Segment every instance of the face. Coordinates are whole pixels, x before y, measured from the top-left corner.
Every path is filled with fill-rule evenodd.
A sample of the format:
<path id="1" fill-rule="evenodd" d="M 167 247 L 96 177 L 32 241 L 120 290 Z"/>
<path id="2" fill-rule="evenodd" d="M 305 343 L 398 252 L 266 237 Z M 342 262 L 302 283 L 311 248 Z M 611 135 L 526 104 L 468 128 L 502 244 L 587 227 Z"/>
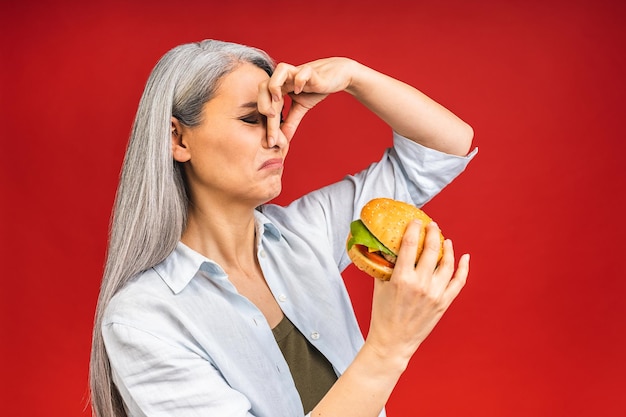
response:
<path id="1" fill-rule="evenodd" d="M 224 204 L 234 202 L 255 207 L 277 196 L 280 192 L 283 163 L 288 151 L 288 141 L 281 132 L 275 146 L 269 147 L 267 142 L 265 117 L 258 112 L 257 105 L 258 87 L 261 82 L 268 79 L 268 75 L 261 69 L 251 64 L 245 63 L 223 78 L 215 95 L 204 107 L 201 124 L 191 128 L 179 126 L 178 147 L 174 144 L 174 158 L 181 162 L 186 162 L 185 167 L 192 200 L 206 199 Z"/>

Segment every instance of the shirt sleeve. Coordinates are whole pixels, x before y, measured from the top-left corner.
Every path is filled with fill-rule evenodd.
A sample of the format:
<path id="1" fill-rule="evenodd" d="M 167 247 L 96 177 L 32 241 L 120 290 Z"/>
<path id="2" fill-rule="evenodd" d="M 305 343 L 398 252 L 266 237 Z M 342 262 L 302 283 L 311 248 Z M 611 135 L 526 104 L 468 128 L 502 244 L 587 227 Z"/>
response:
<path id="1" fill-rule="evenodd" d="M 243 394 L 229 387 L 220 374 L 210 362 L 184 347 L 174 345 L 148 332 L 128 325 L 115 323 L 103 326 L 103 336 L 112 371 L 113 379 L 124 400 L 129 417 L 205 417 L 211 415 L 229 417 L 253 417 L 250 413 L 251 404 Z"/>
<path id="2" fill-rule="evenodd" d="M 398 168 L 402 174 L 396 179 L 399 181 L 404 180 L 407 194 L 403 199 L 419 207 L 423 206 L 464 171 L 469 163 L 479 151 L 476 147 L 466 156 L 450 155 L 421 145 L 393 132 L 394 146 L 389 152 L 391 161 L 397 160 Z"/>

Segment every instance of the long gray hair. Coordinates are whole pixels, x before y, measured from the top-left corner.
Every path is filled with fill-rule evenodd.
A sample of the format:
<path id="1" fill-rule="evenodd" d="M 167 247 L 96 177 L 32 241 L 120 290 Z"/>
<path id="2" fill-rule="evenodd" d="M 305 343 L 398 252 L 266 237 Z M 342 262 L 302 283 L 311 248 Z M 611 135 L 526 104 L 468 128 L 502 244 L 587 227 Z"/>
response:
<path id="1" fill-rule="evenodd" d="M 107 256 L 95 317 L 90 366 L 91 404 L 95 417 L 127 417 L 122 400 L 112 380 L 110 365 L 106 352 L 101 330 L 104 311 L 112 297 L 135 275 L 154 266 L 166 258 L 174 249 L 181 236 L 186 223 L 188 204 L 182 165 L 173 160 L 171 149 L 171 116 L 176 118 L 185 126 L 195 126 L 201 122 L 201 114 L 204 104 L 213 97 L 222 77 L 231 72 L 242 62 L 249 62 L 261 68 L 271 75 L 275 64 L 266 53 L 255 48 L 221 41 L 206 40 L 201 42 L 182 45 L 171 50 L 161 58 L 151 73 L 140 101 L 123 164 L 112 215 Z"/>

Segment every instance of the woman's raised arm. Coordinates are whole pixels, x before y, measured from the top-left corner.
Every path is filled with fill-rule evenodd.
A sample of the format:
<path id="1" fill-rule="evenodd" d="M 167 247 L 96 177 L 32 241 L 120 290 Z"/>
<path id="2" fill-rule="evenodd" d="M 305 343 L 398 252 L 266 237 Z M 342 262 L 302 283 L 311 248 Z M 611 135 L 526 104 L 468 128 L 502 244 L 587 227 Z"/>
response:
<path id="1" fill-rule="evenodd" d="M 389 125 L 397 133 L 423 145 L 450 154 L 464 156 L 468 153 L 473 137 L 473 129 L 458 117 L 414 87 L 386 75 L 348 58 L 333 57 L 316 60 L 299 66 L 295 66 L 283 63 L 278 64 L 272 77 L 259 87 L 259 111 L 268 116 L 268 140 L 272 141 L 278 134 L 279 128 L 290 141 L 305 114 L 329 94 L 341 91 L 349 93 Z M 290 110 L 281 126 L 278 115 L 284 105 L 283 97 L 287 93 L 292 99 Z"/>

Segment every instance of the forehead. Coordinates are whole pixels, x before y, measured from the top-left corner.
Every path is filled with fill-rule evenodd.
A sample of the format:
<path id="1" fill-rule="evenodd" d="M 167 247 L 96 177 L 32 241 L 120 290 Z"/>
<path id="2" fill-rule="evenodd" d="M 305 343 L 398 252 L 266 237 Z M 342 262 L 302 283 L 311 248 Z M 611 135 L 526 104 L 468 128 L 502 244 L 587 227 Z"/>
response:
<path id="1" fill-rule="evenodd" d="M 227 103 L 231 103 L 235 104 L 243 101 L 248 102 L 252 101 L 256 102 L 258 91 L 258 87 L 261 82 L 269 78 L 266 72 L 260 68 L 250 63 L 243 63 L 234 70 L 222 78 L 213 100 L 218 100 Z"/>

